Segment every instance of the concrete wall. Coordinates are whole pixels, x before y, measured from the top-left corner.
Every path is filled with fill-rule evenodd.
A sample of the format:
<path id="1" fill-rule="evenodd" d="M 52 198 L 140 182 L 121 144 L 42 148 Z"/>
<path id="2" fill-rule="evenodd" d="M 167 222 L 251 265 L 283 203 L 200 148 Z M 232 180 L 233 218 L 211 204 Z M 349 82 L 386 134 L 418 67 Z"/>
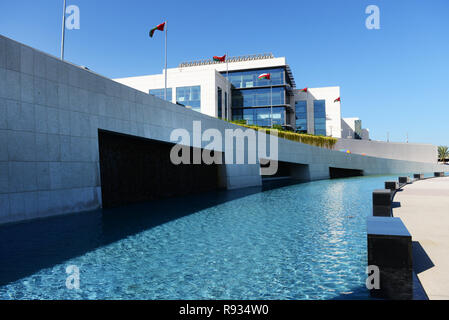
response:
<path id="1" fill-rule="evenodd" d="M 173 129 L 183 128 L 192 133 L 192 121 L 201 121 L 202 130 L 213 128 L 222 132 L 227 128 L 238 128 L 231 124 L 162 100 L 53 57 L 4 37 L 0 36 L 0 223 L 18 221 L 99 208 L 101 204 L 98 139 L 98 129 L 101 129 L 163 141 L 170 141 L 170 135 Z M 424 172 L 449 170 L 446 166 L 440 166 L 423 163 L 409 162 L 351 155 L 280 139 L 279 146 L 279 160 L 293 163 L 308 164 L 310 180 L 329 178 L 329 167 L 354 168 L 363 170 L 368 174 L 374 174 L 417 171 Z M 260 185 L 259 163 L 251 165 L 225 165 L 225 184 L 229 189 Z M 194 147 L 205 147 L 208 143 L 203 143 Z"/>
<path id="2" fill-rule="evenodd" d="M 429 144 L 398 143 L 378 141 L 361 140 L 349 139 L 339 139 L 334 148 L 335 150 L 348 149 L 354 154 L 364 154 L 375 157 L 402 160 L 414 161 L 418 162 L 437 163 L 437 147 Z"/>
<path id="3" fill-rule="evenodd" d="M 164 141 L 170 141 L 170 134 L 174 128 L 183 128 L 192 132 L 192 120 L 201 120 L 203 129 L 216 128 L 223 131 L 227 123 L 167 102 L 70 64 L 4 37 L 0 35 L 0 223 L 23 220 L 65 213 L 94 209 L 101 206 L 98 148 L 98 128 L 106 130 Z M 259 164 L 242 166 L 230 165 L 226 172 L 226 185 L 231 188 L 260 185 Z"/>

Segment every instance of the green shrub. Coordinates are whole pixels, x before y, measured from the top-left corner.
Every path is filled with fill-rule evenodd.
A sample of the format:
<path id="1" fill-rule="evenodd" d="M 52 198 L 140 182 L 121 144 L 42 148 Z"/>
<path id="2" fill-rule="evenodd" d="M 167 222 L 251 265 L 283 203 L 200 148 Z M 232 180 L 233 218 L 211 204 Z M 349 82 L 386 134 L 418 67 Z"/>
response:
<path id="1" fill-rule="evenodd" d="M 279 125 L 274 125 L 272 129 L 258 126 L 254 125 L 247 125 L 245 120 L 235 120 L 230 122 L 237 125 L 259 131 L 265 131 L 266 134 L 270 134 L 273 129 L 278 131 L 278 137 L 306 144 L 324 148 L 333 149 L 333 148 L 337 141 L 337 138 L 330 137 L 324 136 L 318 136 L 310 134 L 302 134 L 289 131 L 285 130 Z"/>

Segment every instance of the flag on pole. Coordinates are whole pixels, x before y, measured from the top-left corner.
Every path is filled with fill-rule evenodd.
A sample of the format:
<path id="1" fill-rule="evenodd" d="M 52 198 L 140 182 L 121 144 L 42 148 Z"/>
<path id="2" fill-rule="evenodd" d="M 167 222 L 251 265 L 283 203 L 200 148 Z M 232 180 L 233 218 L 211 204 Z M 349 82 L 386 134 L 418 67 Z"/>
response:
<path id="1" fill-rule="evenodd" d="M 156 30 L 163 31 L 164 31 L 165 23 L 165 22 L 158 25 L 152 29 L 150 30 L 149 35 L 151 37 L 153 37 L 153 35 Z"/>
<path id="2" fill-rule="evenodd" d="M 258 79 L 266 79 L 270 80 L 271 78 L 271 74 L 269 73 L 264 73 L 260 75 L 259 74 Z"/>
<path id="3" fill-rule="evenodd" d="M 335 102 L 333 103 L 337 102 L 341 102 L 340 97 L 339 97 L 333 101 Z"/>
<path id="4" fill-rule="evenodd" d="M 308 92 L 308 88 L 307 87 L 302 89 L 298 92 L 306 92 L 307 93 Z"/>
<path id="5" fill-rule="evenodd" d="M 226 55 L 221 56 L 223 57 L 213 56 L 213 61 L 218 62 L 225 62 L 226 58 Z"/>

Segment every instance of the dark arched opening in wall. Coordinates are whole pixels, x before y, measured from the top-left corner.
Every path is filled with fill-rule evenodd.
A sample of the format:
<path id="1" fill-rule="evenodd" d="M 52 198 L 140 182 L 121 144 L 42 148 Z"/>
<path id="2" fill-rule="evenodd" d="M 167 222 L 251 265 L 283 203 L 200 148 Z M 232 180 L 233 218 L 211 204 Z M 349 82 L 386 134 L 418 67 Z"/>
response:
<path id="1" fill-rule="evenodd" d="M 223 166 L 216 164 L 193 164 L 193 148 L 190 148 L 191 164 L 174 165 L 170 159 L 170 152 L 174 144 L 151 139 L 132 136 L 103 130 L 98 130 L 99 146 L 99 157 L 103 208 L 110 208 L 132 203 L 147 201 L 215 190 L 223 186 Z"/>
<path id="2" fill-rule="evenodd" d="M 353 169 L 342 168 L 330 167 L 329 170 L 330 178 L 332 179 L 339 178 L 354 177 L 359 176 L 363 176 L 364 174 L 363 170 Z"/>

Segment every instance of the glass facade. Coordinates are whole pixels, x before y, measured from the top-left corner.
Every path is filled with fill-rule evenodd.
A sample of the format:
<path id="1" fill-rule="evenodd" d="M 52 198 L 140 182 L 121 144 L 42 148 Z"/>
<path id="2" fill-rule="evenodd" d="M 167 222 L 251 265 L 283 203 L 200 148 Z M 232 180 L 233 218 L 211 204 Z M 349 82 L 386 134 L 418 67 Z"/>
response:
<path id="1" fill-rule="evenodd" d="M 218 107 L 218 118 L 222 118 L 223 117 L 223 113 L 222 96 L 222 89 L 218 87 L 217 90 Z"/>
<path id="2" fill-rule="evenodd" d="M 262 86 L 279 85 L 286 85 L 285 76 L 285 70 L 282 68 L 275 68 L 273 69 L 269 69 L 253 70 L 234 72 L 229 72 L 229 80 L 234 88 L 246 88 Z M 260 75 L 264 73 L 271 73 L 271 81 L 266 79 L 258 79 L 259 74 Z M 225 76 L 227 74 L 222 74 Z"/>
<path id="3" fill-rule="evenodd" d="M 286 117 L 286 97 L 287 75 L 284 67 L 278 67 L 274 68 L 270 68 L 254 70 L 235 71 L 227 73 L 225 72 L 220 73 L 229 80 L 232 86 L 231 109 L 231 115 L 232 120 L 246 120 L 248 124 L 263 126 L 271 126 L 271 107 L 273 104 L 273 124 L 285 125 Z M 258 79 L 259 75 L 265 73 L 270 73 L 271 79 Z"/>
<path id="4" fill-rule="evenodd" d="M 314 100 L 314 121 L 315 135 L 322 135 L 326 136 L 326 117 L 325 100 Z"/>
<path id="5" fill-rule="evenodd" d="M 234 109 L 232 111 L 232 116 L 233 120 L 246 120 L 247 124 L 253 125 L 264 126 L 271 126 L 271 108 L 264 107 L 266 108 L 256 108 Z M 273 124 L 277 124 L 282 125 L 285 123 L 285 107 L 272 107 L 273 120 Z"/>
<path id="6" fill-rule="evenodd" d="M 161 99 L 164 99 L 164 93 L 165 89 L 163 88 L 161 89 L 153 89 L 149 90 L 149 94 L 153 95 Z M 172 88 L 167 88 L 167 101 L 172 101 Z"/>
<path id="7" fill-rule="evenodd" d="M 237 90 L 233 90 L 232 101 L 232 107 L 235 108 L 252 107 L 271 106 L 271 88 L 257 88 L 259 89 Z M 285 87 L 272 87 L 272 105 L 281 105 L 285 104 Z"/>
<path id="8" fill-rule="evenodd" d="M 307 123 L 307 101 L 297 101 L 295 102 L 296 122 L 296 130 L 302 133 L 307 133 L 308 128 Z"/>
<path id="9" fill-rule="evenodd" d="M 186 87 L 180 87 L 176 88 L 176 102 L 194 110 L 200 112 L 201 108 L 201 87 L 199 86 L 188 86 Z"/>
<path id="10" fill-rule="evenodd" d="M 224 110 L 224 118 L 227 119 L 228 115 L 227 116 L 228 110 L 228 92 L 225 92 L 225 100 L 224 107 L 225 105 Z"/>

